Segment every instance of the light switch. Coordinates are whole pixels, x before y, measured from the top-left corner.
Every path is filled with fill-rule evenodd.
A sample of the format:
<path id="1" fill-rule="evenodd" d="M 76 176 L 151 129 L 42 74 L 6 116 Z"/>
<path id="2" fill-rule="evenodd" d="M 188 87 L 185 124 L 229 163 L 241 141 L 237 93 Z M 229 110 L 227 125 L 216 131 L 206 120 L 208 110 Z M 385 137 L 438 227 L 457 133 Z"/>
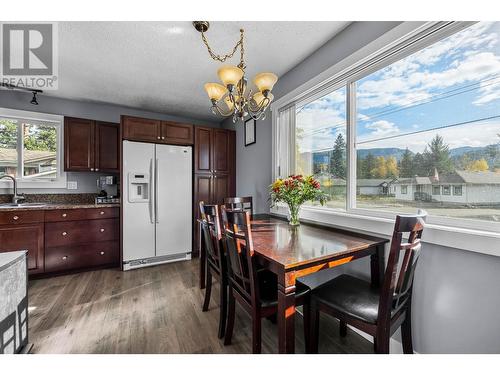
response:
<path id="1" fill-rule="evenodd" d="M 78 187 L 77 181 L 67 181 L 67 189 L 70 190 L 76 190 Z"/>

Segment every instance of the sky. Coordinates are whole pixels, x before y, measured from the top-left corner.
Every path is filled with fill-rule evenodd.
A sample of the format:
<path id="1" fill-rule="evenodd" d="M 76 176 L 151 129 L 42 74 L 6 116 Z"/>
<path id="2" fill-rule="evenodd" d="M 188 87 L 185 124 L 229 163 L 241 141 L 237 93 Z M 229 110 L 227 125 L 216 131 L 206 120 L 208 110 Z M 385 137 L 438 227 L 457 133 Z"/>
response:
<path id="1" fill-rule="evenodd" d="M 479 147 L 499 142 L 500 124 L 500 22 L 480 22 L 357 81 L 356 93 L 357 103 L 357 145 L 358 149 L 387 147 L 408 148 L 414 152 L 421 152 L 438 132 L 452 148 L 467 146 Z M 301 151 L 331 149 L 334 140 L 340 131 L 345 136 L 345 87 L 297 109 L 297 128 L 301 128 L 303 137 L 299 142 Z M 471 121 L 475 122 L 432 131 L 436 128 Z M 477 122 L 476 120 L 495 116 L 499 118 Z"/>

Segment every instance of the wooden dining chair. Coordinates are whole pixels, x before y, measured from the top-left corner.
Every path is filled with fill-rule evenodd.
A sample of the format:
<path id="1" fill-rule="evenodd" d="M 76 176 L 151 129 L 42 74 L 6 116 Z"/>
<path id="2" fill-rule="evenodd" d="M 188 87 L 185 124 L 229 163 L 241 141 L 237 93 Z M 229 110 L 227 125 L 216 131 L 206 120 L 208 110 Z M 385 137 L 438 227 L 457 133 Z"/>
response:
<path id="1" fill-rule="evenodd" d="M 246 197 L 230 197 L 224 198 L 224 203 L 225 207 L 231 210 L 242 210 L 250 212 L 251 217 L 254 213 L 253 208 L 253 199 L 250 195 Z"/>
<path id="2" fill-rule="evenodd" d="M 423 210 L 416 215 L 397 215 L 391 243 L 389 256 L 382 286 L 375 286 L 366 281 L 345 274 L 338 277 L 313 291 L 311 297 L 311 323 L 310 342 L 308 352 L 318 353 L 318 343 L 319 317 L 320 311 L 328 314 L 340 320 L 340 336 L 346 336 L 348 324 L 374 337 L 375 353 L 389 353 L 389 344 L 391 335 L 401 326 L 403 350 L 406 354 L 413 354 L 411 327 L 411 305 L 412 289 L 414 274 L 421 248 L 421 237 L 425 224 L 426 214 Z M 402 239 L 408 233 L 407 240 Z"/>
<path id="3" fill-rule="evenodd" d="M 218 337 L 222 338 L 224 335 L 227 316 L 227 291 L 228 287 L 227 268 L 227 264 L 221 243 L 221 231 L 219 211 L 217 205 L 206 205 L 202 200 L 199 204 L 200 208 L 202 236 L 206 251 L 206 284 L 204 301 L 202 311 L 208 310 L 211 297 L 212 285 L 212 277 L 218 278 L 220 283 L 220 305 L 219 320 Z"/>
<path id="4" fill-rule="evenodd" d="M 229 346 L 231 342 L 235 318 L 235 302 L 238 301 L 243 308 L 252 316 L 252 353 L 261 353 L 261 319 L 277 314 L 277 278 L 275 274 L 267 270 L 259 269 L 257 264 L 253 246 L 249 212 L 240 210 L 227 210 L 223 205 L 221 209 L 224 235 L 223 239 L 228 265 L 229 292 L 228 299 L 228 318 L 225 335 L 224 344 Z M 304 305 L 304 327 L 305 343 L 309 341 L 309 289 L 301 284 L 297 284 L 296 305 Z"/>

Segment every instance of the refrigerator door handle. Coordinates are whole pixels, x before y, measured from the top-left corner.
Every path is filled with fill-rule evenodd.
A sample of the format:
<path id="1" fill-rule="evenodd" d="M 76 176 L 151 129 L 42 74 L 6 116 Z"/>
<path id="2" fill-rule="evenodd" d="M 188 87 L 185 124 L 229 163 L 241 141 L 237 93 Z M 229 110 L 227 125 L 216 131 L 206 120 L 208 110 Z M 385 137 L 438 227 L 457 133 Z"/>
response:
<path id="1" fill-rule="evenodd" d="M 153 225 L 155 222 L 155 212 L 154 208 L 156 204 L 155 200 L 153 196 L 153 189 L 154 187 L 152 185 L 153 177 L 154 179 L 153 174 L 155 173 L 153 165 L 153 159 L 150 159 L 150 167 L 149 165 L 150 173 L 149 194 L 149 208 L 150 220 Z"/>
<path id="2" fill-rule="evenodd" d="M 155 215 L 156 223 L 159 223 L 158 201 L 158 188 L 159 172 L 158 163 L 159 165 L 159 160 L 160 159 L 156 158 L 155 163 L 155 181 L 154 185 L 155 197 Z"/>

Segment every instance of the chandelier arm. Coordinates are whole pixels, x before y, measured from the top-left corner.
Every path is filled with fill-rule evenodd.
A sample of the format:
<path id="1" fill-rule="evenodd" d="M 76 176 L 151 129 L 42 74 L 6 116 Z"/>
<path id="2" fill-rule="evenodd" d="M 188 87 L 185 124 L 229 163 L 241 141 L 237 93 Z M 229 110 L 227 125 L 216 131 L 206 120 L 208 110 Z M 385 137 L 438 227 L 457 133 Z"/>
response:
<path id="1" fill-rule="evenodd" d="M 241 63 L 243 63 L 243 56 L 244 52 L 243 43 L 244 30 L 242 28 L 240 31 L 240 39 L 236 44 L 233 49 L 232 52 L 223 56 L 214 53 L 209 45 L 209 43 L 203 31 L 201 31 L 202 40 L 204 44 L 205 44 L 210 55 L 212 59 L 217 61 L 224 62 L 229 58 L 232 58 L 236 52 L 239 46 L 241 47 Z"/>
<path id="2" fill-rule="evenodd" d="M 234 111 L 228 110 L 230 111 L 226 112 L 216 104 L 215 104 L 211 106 L 212 112 L 216 111 L 218 114 L 224 117 L 230 116 L 230 115 L 234 113 Z"/>

